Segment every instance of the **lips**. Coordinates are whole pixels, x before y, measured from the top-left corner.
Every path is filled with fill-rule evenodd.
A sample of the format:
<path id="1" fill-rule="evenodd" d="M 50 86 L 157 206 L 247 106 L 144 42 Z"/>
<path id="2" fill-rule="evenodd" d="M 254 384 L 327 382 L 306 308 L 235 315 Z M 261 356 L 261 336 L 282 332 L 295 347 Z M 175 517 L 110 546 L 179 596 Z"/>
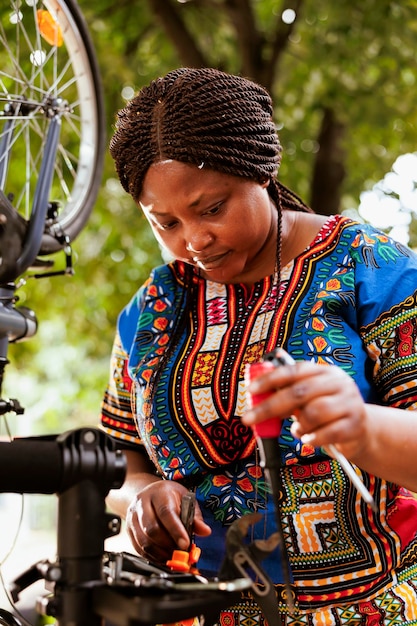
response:
<path id="1" fill-rule="evenodd" d="M 193 262 L 197 265 L 203 269 L 208 270 L 206 269 L 211 269 L 218 266 L 222 263 L 224 259 L 230 252 L 227 252 L 203 258 L 195 257 L 193 258 Z"/>

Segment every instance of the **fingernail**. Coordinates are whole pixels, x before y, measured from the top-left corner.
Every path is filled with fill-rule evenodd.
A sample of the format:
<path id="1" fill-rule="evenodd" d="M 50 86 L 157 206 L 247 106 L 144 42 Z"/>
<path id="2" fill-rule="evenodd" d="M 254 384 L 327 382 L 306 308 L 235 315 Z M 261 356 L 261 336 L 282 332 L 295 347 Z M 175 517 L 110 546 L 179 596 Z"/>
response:
<path id="1" fill-rule="evenodd" d="M 301 439 L 302 443 L 309 444 L 315 441 L 315 435 L 311 433 L 307 433 L 303 435 L 302 435 Z"/>
<path id="2" fill-rule="evenodd" d="M 259 384 L 256 379 L 255 379 L 251 381 L 247 389 L 250 394 L 255 393 L 258 389 L 260 385 Z"/>
<path id="3" fill-rule="evenodd" d="M 180 538 L 178 541 L 178 548 L 182 550 L 187 550 L 189 546 L 189 541 L 183 538 Z"/>
<path id="4" fill-rule="evenodd" d="M 254 420 L 254 413 L 251 411 L 249 411 L 245 413 L 245 414 L 242 418 L 242 422 L 247 425 L 250 425 Z"/>

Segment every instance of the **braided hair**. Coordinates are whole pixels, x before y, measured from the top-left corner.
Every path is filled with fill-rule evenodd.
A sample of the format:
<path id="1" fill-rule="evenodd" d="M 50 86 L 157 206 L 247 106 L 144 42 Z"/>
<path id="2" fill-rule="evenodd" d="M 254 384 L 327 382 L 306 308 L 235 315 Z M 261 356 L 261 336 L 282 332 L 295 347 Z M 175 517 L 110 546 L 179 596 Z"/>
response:
<path id="1" fill-rule="evenodd" d="M 141 193 L 144 178 L 149 167 L 154 163 L 167 159 L 171 159 L 260 182 L 271 180 L 269 193 L 276 205 L 296 210 L 309 210 L 302 200 L 275 179 L 281 162 L 281 147 L 272 118 L 273 111 L 271 97 L 263 87 L 245 78 L 228 74 L 213 68 L 180 68 L 170 72 L 164 77 L 156 79 L 142 89 L 117 115 L 115 131 L 110 143 L 110 152 L 115 162 L 117 174 L 123 187 L 137 202 Z"/>
<path id="2" fill-rule="evenodd" d="M 275 281 L 280 282 L 281 262 L 282 209 L 311 212 L 299 197 L 276 179 L 281 159 L 281 145 L 272 119 L 273 111 L 271 96 L 263 87 L 252 81 L 211 68 L 180 68 L 154 80 L 140 91 L 117 115 L 115 131 L 110 143 L 110 149 L 122 187 L 138 202 L 141 193 L 144 179 L 151 164 L 170 159 L 263 183 L 269 180 L 268 193 L 277 209 L 278 222 Z M 180 305 L 181 311 L 162 362 L 168 359 L 189 318 L 194 294 L 194 267 L 185 265 L 185 287 Z"/>

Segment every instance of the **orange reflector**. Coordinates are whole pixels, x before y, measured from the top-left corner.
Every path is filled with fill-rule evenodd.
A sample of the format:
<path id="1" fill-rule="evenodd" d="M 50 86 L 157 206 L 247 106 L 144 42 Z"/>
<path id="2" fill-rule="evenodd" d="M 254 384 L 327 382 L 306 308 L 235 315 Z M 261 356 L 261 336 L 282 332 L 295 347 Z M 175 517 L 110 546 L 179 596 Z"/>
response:
<path id="1" fill-rule="evenodd" d="M 37 20 L 40 34 L 50 45 L 60 47 L 63 43 L 62 31 L 58 23 L 52 16 L 49 11 L 40 9 L 37 12 Z"/>

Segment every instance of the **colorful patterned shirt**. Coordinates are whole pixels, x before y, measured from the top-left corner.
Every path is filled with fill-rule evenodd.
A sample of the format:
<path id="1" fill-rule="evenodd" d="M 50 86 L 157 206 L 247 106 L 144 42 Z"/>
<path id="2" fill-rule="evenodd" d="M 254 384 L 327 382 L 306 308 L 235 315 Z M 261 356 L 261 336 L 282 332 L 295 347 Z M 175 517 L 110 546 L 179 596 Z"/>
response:
<path id="1" fill-rule="evenodd" d="M 248 405 L 244 385 L 245 364 L 257 361 L 267 351 L 280 344 L 294 359 L 341 366 L 356 382 L 366 402 L 408 409 L 417 408 L 417 258 L 412 252 L 374 228 L 337 215 L 329 218 L 310 246 L 282 271 L 280 290 L 275 289 L 273 277 L 266 277 L 249 289 L 239 284 L 221 284 L 195 276 L 196 296 L 189 323 L 164 366 L 150 404 L 147 383 L 165 351 L 183 299 L 184 267 L 179 261 L 156 268 L 119 317 L 118 330 L 113 350 L 111 379 L 103 402 L 102 427 L 126 446 L 144 446 L 162 477 L 182 482 L 194 489 L 205 519 L 212 529 L 211 537 L 196 539 L 203 552 L 198 567 L 205 573 L 217 573 L 224 555 L 226 530 L 232 522 L 248 512 L 261 511 L 262 519 L 253 529 L 250 540 L 268 537 L 276 530 L 273 503 L 263 475 L 252 431 L 240 422 Z M 404 489 L 356 469 L 376 501 L 379 513 L 374 513 L 357 492 L 338 463 L 324 453 L 291 437 L 289 418 L 283 424 L 280 438 L 285 492 L 281 513 L 299 610 L 306 611 L 369 600 L 388 588 L 416 567 L 417 500 Z M 285 611 L 279 548 L 261 563 L 276 584 L 280 610 Z M 278 311 L 274 303 L 279 296 Z"/>

